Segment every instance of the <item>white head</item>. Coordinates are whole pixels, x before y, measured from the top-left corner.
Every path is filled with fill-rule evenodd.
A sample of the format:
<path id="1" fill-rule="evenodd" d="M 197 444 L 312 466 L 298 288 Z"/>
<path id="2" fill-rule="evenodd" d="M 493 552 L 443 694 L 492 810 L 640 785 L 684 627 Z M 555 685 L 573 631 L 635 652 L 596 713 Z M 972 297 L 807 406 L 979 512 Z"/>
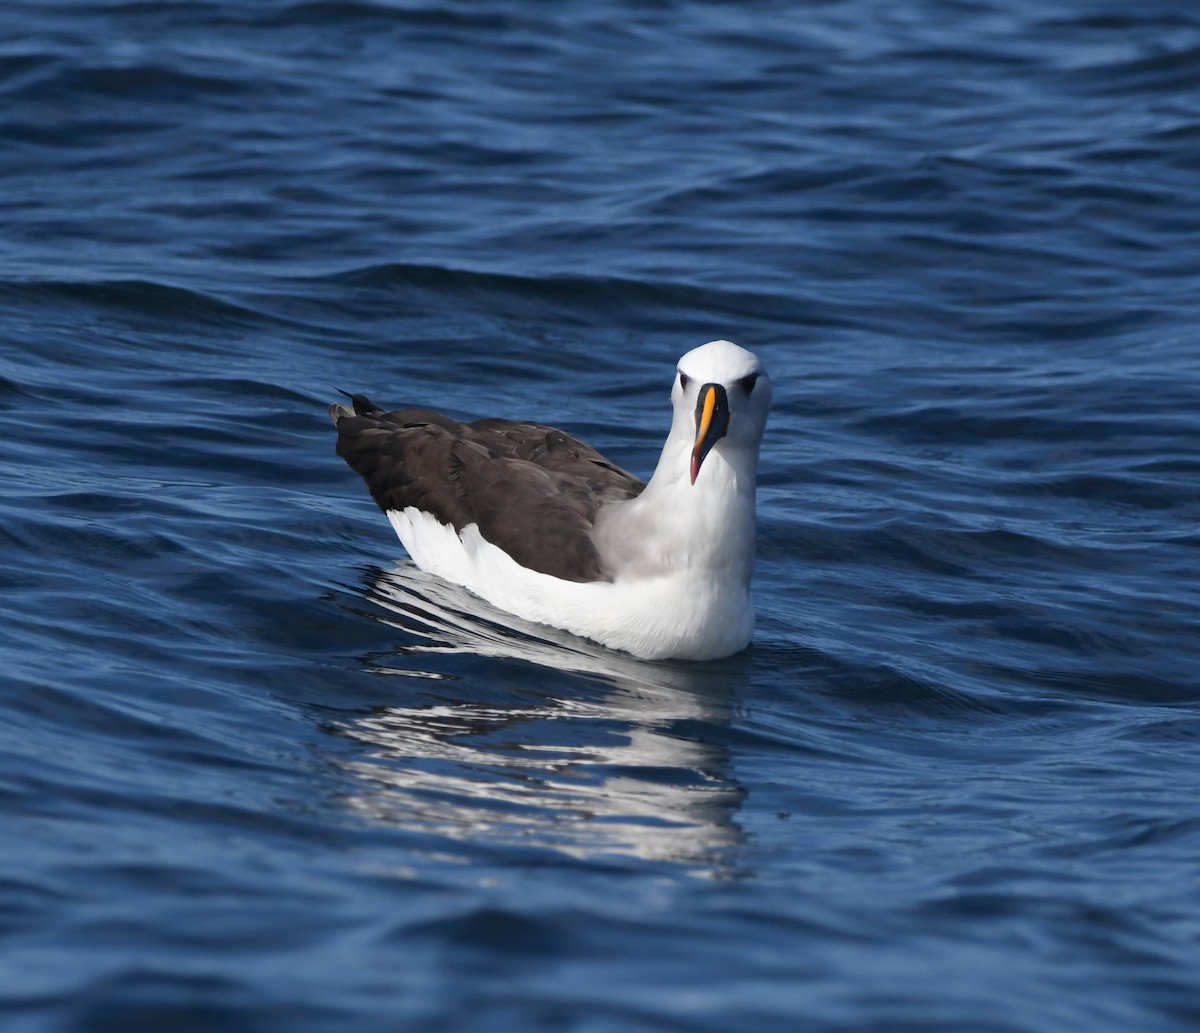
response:
<path id="1" fill-rule="evenodd" d="M 753 475 L 772 397 L 772 386 L 760 361 L 754 354 L 726 340 L 717 340 L 688 351 L 680 360 L 672 392 L 674 411 L 672 437 L 686 435 L 690 443 L 690 483 L 695 486 L 707 457 L 712 453 L 725 457 L 731 467 Z"/>

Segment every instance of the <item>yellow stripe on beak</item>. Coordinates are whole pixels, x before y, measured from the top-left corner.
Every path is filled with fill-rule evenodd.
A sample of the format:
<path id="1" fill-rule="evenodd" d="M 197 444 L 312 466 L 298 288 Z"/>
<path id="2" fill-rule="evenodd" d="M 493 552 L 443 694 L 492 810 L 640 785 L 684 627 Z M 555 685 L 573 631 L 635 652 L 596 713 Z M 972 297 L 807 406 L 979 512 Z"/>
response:
<path id="1" fill-rule="evenodd" d="M 701 462 L 711 444 L 707 439 L 717 404 L 717 390 L 715 386 L 708 385 L 704 396 L 703 405 L 698 423 L 694 447 L 691 460 L 690 477 L 691 483 L 695 484 Z"/>
<path id="2" fill-rule="evenodd" d="M 701 418 L 697 430 L 696 441 L 697 445 L 705 436 L 710 428 L 717 401 L 716 387 L 710 385 L 706 391 Z"/>

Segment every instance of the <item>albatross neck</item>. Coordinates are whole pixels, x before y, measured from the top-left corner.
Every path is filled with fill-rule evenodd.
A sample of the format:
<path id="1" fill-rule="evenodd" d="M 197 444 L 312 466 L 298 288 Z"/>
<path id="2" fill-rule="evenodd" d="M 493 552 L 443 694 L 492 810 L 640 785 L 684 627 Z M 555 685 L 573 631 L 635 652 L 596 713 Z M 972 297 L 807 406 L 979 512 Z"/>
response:
<path id="1" fill-rule="evenodd" d="M 686 571 L 712 573 L 748 585 L 753 564 L 755 537 L 755 457 L 720 442 L 706 457 L 694 485 L 690 481 L 691 435 L 670 434 L 654 474 L 638 498 L 608 507 L 597 526 L 597 544 L 605 561 L 614 573 L 668 574 Z"/>

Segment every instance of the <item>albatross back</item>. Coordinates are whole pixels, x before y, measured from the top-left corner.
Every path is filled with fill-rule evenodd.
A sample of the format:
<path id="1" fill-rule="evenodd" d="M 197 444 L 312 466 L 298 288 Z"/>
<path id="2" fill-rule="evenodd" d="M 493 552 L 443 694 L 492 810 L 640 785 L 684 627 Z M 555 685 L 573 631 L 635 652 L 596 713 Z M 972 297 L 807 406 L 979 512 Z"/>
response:
<path id="1" fill-rule="evenodd" d="M 609 581 L 591 536 L 597 513 L 604 505 L 636 498 L 646 486 L 642 481 L 618 467 L 588 445 L 559 430 L 539 424 L 490 418 L 464 424 L 427 409 L 408 408 L 386 413 L 362 395 L 352 395 L 352 407 L 334 403 L 328 411 L 338 434 L 336 452 L 364 479 L 375 501 L 384 512 L 414 508 L 459 531 L 474 523 L 485 540 L 508 554 L 521 566 L 571 582 Z"/>

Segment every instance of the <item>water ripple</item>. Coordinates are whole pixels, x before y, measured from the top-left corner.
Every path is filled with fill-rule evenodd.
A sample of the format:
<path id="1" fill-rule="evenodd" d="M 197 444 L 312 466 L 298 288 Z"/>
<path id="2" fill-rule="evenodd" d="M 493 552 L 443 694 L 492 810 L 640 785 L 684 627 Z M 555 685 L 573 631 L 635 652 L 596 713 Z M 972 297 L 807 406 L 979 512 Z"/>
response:
<path id="1" fill-rule="evenodd" d="M 0 172 L 0 439 L 0 809 L 0 911 L 9 981 L 4 1017 L 21 1028 L 779 1030 L 1182 1030 L 1194 1028 L 1197 680 L 1200 361 L 1195 346 L 1199 18 L 1181 5 L 827 4 L 463 7 L 354 0 L 16 2 L 0 49 L 0 130 L 10 145 Z M 509 618 L 413 569 L 380 514 L 334 454 L 325 408 L 342 387 L 388 402 L 541 420 L 576 432 L 642 475 L 658 460 L 677 355 L 718 336 L 759 351 L 777 384 L 759 483 L 758 628 L 750 651 L 713 665 L 645 664 Z"/>

